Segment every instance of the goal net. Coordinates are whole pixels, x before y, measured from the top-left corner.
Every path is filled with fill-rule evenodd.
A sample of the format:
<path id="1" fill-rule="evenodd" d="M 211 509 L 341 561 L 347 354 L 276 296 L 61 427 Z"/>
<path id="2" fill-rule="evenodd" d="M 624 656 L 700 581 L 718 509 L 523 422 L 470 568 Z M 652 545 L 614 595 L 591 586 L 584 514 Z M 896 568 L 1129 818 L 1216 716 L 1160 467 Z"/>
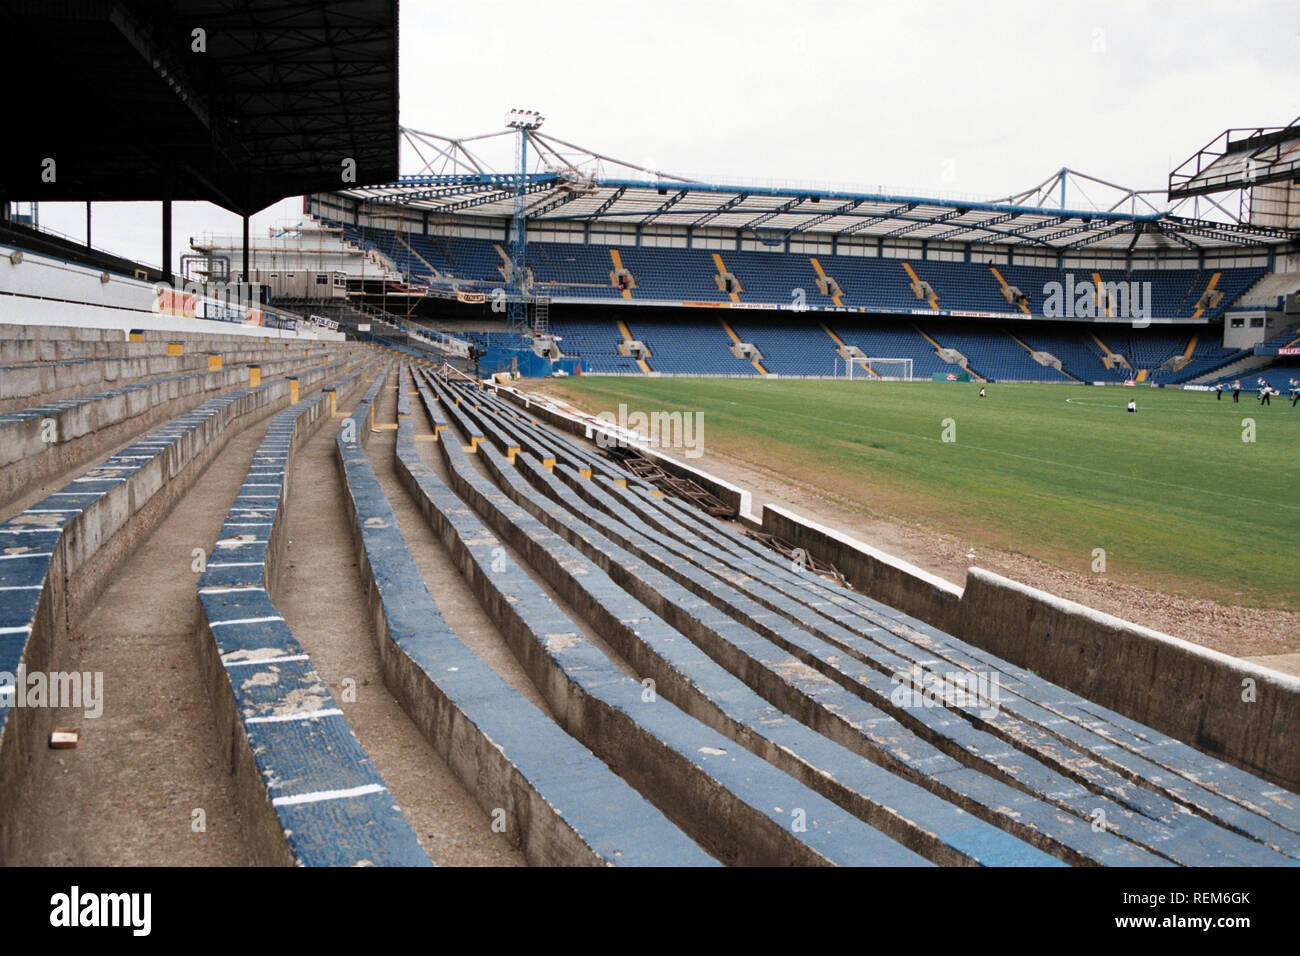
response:
<path id="1" fill-rule="evenodd" d="M 851 379 L 909 381 L 913 380 L 913 359 L 894 357 L 868 357 L 851 361 L 842 360 L 837 361 L 837 375 Z"/>

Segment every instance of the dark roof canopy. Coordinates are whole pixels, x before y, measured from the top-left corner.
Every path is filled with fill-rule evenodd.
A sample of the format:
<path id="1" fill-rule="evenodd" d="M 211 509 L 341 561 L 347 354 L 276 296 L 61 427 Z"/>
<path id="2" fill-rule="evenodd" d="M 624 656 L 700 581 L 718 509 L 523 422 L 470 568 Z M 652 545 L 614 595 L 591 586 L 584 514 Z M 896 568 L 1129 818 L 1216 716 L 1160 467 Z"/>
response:
<path id="1" fill-rule="evenodd" d="M 252 213 L 288 195 L 396 179 L 398 173 L 397 0 L 0 0 L 0 21 L 4 24 L 0 66 L 6 96 L 4 144 L 0 151 L 0 197 L 19 201 L 116 200 L 207 200 L 237 212 Z"/>

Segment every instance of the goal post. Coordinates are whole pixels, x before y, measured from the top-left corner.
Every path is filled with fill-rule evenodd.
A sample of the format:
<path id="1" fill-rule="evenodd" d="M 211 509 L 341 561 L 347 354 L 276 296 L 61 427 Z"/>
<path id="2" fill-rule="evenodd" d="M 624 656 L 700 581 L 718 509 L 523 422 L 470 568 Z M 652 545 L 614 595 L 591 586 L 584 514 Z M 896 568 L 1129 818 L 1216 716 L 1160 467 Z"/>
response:
<path id="1" fill-rule="evenodd" d="M 883 380 L 890 380 L 913 381 L 913 359 L 909 357 L 867 357 L 864 362 Z M 871 374 L 863 370 L 858 370 L 858 375 Z"/>
<path id="2" fill-rule="evenodd" d="M 835 364 L 835 377 L 868 381 L 913 381 L 913 358 L 897 357 L 866 357 L 853 360 L 837 357 Z"/>

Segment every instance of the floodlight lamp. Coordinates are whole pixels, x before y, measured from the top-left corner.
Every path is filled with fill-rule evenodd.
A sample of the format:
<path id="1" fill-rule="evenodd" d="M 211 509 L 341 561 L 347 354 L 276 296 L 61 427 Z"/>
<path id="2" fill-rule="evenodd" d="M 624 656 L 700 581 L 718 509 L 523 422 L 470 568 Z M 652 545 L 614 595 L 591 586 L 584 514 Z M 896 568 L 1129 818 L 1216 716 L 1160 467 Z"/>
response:
<path id="1" fill-rule="evenodd" d="M 511 109 L 506 116 L 506 125 L 511 128 L 533 130 L 539 128 L 544 123 L 544 118 L 538 111 L 518 109 Z"/>

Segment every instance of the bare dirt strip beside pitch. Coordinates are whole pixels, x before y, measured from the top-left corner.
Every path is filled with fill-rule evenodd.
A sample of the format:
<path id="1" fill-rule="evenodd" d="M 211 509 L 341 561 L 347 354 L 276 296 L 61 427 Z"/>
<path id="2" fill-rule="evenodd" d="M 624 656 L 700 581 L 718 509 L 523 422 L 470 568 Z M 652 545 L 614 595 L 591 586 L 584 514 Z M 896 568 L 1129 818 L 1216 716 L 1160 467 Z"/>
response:
<path id="1" fill-rule="evenodd" d="M 1268 664 L 1263 658 L 1294 651 L 1300 628 L 1300 614 L 1285 611 L 1226 606 L 1215 602 L 1163 594 L 1108 579 L 1071 572 L 1019 554 L 984 548 L 976 549 L 958 537 L 904 523 L 870 518 L 823 490 L 793 482 L 776 471 L 708 451 L 692 464 L 752 491 L 755 511 L 766 502 L 789 508 L 911 562 L 962 587 L 968 567 L 976 565 L 1058 595 L 1232 655 L 1252 658 L 1256 663 Z"/>

